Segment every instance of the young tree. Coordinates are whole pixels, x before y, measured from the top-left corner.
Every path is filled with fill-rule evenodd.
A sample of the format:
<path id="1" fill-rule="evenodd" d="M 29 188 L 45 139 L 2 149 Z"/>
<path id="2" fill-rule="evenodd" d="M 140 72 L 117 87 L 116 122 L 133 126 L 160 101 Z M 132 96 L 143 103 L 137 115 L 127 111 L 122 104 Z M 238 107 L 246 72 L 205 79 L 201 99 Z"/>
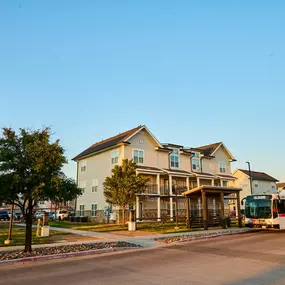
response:
<path id="1" fill-rule="evenodd" d="M 136 163 L 132 160 L 126 159 L 122 161 L 122 165 L 117 165 L 112 169 L 112 173 L 110 177 L 106 177 L 105 181 L 103 184 L 106 201 L 112 205 L 120 206 L 122 211 L 122 224 L 125 225 L 125 212 L 126 206 L 131 204 L 136 201 L 136 194 L 145 192 L 146 186 L 149 179 L 145 177 L 140 174 L 136 174 Z"/>
<path id="2" fill-rule="evenodd" d="M 25 246 L 25 252 L 31 252 L 33 210 L 40 200 L 46 200 L 53 199 L 62 195 L 61 193 L 68 193 L 68 198 L 75 198 L 80 192 L 75 183 L 71 181 L 68 182 L 69 187 L 65 187 L 67 179 L 63 175 L 61 169 L 67 161 L 64 155 L 64 150 L 60 145 L 58 140 L 51 142 L 51 134 L 49 128 L 33 131 L 24 129 L 20 129 L 18 134 L 10 128 L 4 128 L 0 141 L 0 196 L 6 203 L 13 203 L 21 209 L 26 223 Z"/>

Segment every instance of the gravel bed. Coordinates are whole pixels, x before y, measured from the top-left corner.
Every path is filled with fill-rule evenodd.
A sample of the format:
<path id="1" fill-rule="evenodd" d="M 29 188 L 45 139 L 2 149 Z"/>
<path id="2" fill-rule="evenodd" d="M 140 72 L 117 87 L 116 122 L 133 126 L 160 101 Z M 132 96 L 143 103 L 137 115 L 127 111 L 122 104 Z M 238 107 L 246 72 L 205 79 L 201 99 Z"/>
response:
<path id="1" fill-rule="evenodd" d="M 178 236 L 172 236 L 154 239 L 157 241 L 162 242 L 168 244 L 175 242 L 184 241 L 190 241 L 198 239 L 208 238 L 218 236 L 227 235 L 231 235 L 235 234 L 244 233 L 249 231 L 251 230 L 242 230 L 244 231 L 238 230 L 233 230 L 235 229 L 231 230 L 218 232 L 213 232 L 194 234 L 189 235 L 183 234 L 185 235 L 182 234 Z"/>
<path id="2" fill-rule="evenodd" d="M 118 242 L 103 242 L 99 243 L 79 244 L 62 246 L 50 247 L 35 248 L 32 252 L 33 253 L 24 253 L 23 250 L 17 250 L 5 252 L 0 253 L 0 261 L 10 260 L 31 257 L 44 256 L 49 255 L 62 254 L 76 252 L 86 251 L 100 249 L 117 248 L 128 247 L 130 248 L 135 247 L 139 247 L 141 246 L 126 242 L 120 241 Z"/>

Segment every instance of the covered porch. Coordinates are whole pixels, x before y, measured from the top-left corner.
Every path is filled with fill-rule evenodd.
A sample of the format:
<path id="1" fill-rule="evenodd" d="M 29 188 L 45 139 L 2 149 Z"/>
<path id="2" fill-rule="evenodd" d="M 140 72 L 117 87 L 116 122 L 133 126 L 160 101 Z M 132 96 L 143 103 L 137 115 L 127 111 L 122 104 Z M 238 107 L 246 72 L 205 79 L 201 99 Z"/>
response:
<path id="1" fill-rule="evenodd" d="M 243 226 L 242 225 L 240 209 L 240 194 L 241 188 L 225 187 L 221 186 L 203 185 L 204 186 L 197 187 L 184 192 L 182 194 L 186 199 L 186 221 L 187 227 L 191 227 L 193 220 L 201 219 L 205 230 L 210 226 L 217 224 L 221 224 L 224 229 L 226 227 L 225 206 L 225 199 L 236 200 L 238 223 L 239 227 Z"/>

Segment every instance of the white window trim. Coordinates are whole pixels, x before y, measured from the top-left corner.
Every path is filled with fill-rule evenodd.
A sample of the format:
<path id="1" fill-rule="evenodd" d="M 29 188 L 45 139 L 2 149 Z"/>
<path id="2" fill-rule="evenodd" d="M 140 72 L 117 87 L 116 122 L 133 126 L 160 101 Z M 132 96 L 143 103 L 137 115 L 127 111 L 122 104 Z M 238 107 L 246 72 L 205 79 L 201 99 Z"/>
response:
<path id="1" fill-rule="evenodd" d="M 174 154 L 170 153 L 169 157 L 170 167 L 172 169 L 179 169 L 180 167 L 180 157 L 179 153 L 180 155 L 180 150 L 177 148 L 170 148 L 173 150 L 178 150 L 178 154 Z M 171 156 L 178 157 L 178 167 L 174 166 L 171 166 Z"/>
<path id="2" fill-rule="evenodd" d="M 222 161 L 219 161 L 218 163 L 219 173 L 222 174 L 226 174 L 227 172 L 226 163 Z M 224 172 L 219 171 L 221 170 L 220 164 L 223 164 L 224 166 L 225 172 Z"/>
<path id="3" fill-rule="evenodd" d="M 80 162 L 80 172 L 86 172 L 87 168 L 87 162 L 88 161 L 84 160 Z"/>
<path id="4" fill-rule="evenodd" d="M 83 206 L 83 215 L 82 216 L 84 216 L 85 208 L 85 204 L 80 204 L 79 207 L 79 215 L 81 216 L 81 206 Z"/>
<path id="5" fill-rule="evenodd" d="M 115 150 L 111 152 L 111 164 L 114 165 L 118 164 L 119 162 L 120 151 L 119 150 Z M 113 161 L 113 158 L 116 159 L 114 158 L 119 158 L 117 159 L 118 161 L 113 163 L 112 159 Z M 113 157 L 114 152 L 115 153 L 118 153 L 116 154 L 118 155 Z"/>
<path id="6" fill-rule="evenodd" d="M 93 180 L 92 178 L 91 192 L 93 193 L 98 192 L 99 187 L 99 183 L 98 178 L 94 178 Z M 93 192 L 93 187 L 95 187 L 95 189 Z"/>
<path id="7" fill-rule="evenodd" d="M 98 208 L 98 204 L 96 203 L 92 203 L 91 206 L 91 217 L 96 217 L 97 215 Z M 93 214 L 92 211 L 93 213 L 92 206 L 94 205 L 96 205 L 95 215 L 93 215 Z"/>
<path id="8" fill-rule="evenodd" d="M 194 171 L 201 171 L 201 156 L 200 152 L 191 152 L 194 154 L 199 154 L 199 157 L 197 157 L 193 156 L 191 159 L 191 164 L 193 172 Z M 194 163 L 193 165 L 193 160 L 199 160 L 199 165 L 198 169 L 196 168 L 195 170 L 193 167 Z"/>
<path id="9" fill-rule="evenodd" d="M 139 151 L 143 152 L 143 163 L 141 163 L 137 162 L 138 165 L 143 165 L 145 162 L 145 153 L 143 149 L 133 149 L 133 159 L 135 162 L 134 157 L 134 152 L 136 151 L 140 152 Z M 139 156 L 138 159 L 139 161 Z"/>

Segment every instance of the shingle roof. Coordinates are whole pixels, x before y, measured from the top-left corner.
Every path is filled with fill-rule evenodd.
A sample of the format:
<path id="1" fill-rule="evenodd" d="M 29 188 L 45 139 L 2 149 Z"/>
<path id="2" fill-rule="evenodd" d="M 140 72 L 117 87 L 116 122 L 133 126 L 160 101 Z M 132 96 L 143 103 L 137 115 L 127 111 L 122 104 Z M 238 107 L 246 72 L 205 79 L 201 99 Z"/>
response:
<path id="1" fill-rule="evenodd" d="M 285 188 L 285 183 L 284 182 L 282 183 L 283 182 L 279 183 L 276 184 L 278 188 Z"/>
<path id="2" fill-rule="evenodd" d="M 119 134 L 117 135 L 104 140 L 96 143 L 92 145 L 88 148 L 73 158 L 73 160 L 76 160 L 83 157 L 93 153 L 95 153 L 102 150 L 118 144 L 121 143 L 127 138 L 133 134 L 141 128 L 143 127 L 141 126 L 139 126 L 135 128 Z"/>
<path id="3" fill-rule="evenodd" d="M 206 156 L 210 156 L 220 145 L 223 142 L 218 142 L 216 143 L 215 143 L 203 146 L 197 147 L 194 149 L 202 150 L 204 155 Z"/>
<path id="4" fill-rule="evenodd" d="M 267 174 L 263 172 L 251 171 L 252 180 L 267 181 L 273 182 L 277 182 L 280 181 Z M 242 172 L 249 176 L 249 172 L 248 170 L 238 169 Z"/>

